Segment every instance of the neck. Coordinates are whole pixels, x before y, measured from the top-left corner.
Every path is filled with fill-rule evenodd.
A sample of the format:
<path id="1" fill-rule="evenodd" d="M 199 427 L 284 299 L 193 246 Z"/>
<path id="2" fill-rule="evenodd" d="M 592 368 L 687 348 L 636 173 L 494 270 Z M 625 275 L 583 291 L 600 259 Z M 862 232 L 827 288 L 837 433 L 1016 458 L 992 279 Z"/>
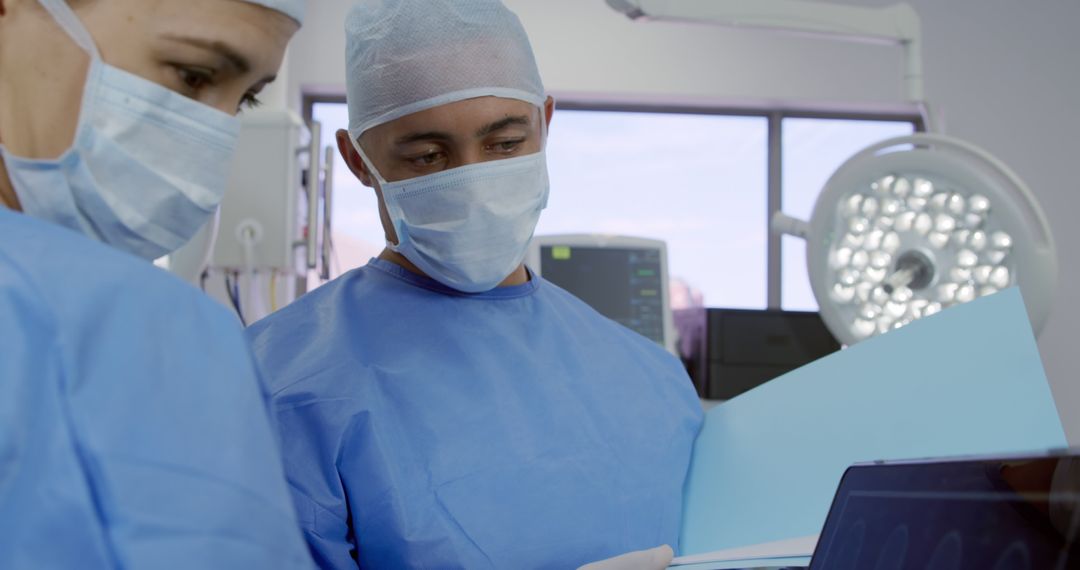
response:
<path id="1" fill-rule="evenodd" d="M 0 205 L 9 209 L 16 211 L 21 211 L 20 203 L 9 178 L 5 164 L 2 156 L 0 156 Z"/>
<path id="2" fill-rule="evenodd" d="M 5 80 L 11 78 L 5 67 L 0 73 L 0 103 L 5 103 L 0 110 L 0 131 L 10 134 L 11 111 L 8 104 L 19 99 L 13 95 L 10 82 Z M 3 154 L 0 152 L 0 206 L 15 211 L 21 211 L 21 206 L 8 173 Z M 5 137 L 0 134 L 0 146 L 5 145 Z"/>
<path id="3" fill-rule="evenodd" d="M 397 264 L 412 273 L 426 277 L 430 277 L 405 257 L 399 253 L 387 248 L 380 253 L 377 258 Z M 530 279 L 524 264 L 521 264 L 505 279 L 496 287 L 507 287 L 521 285 L 527 283 Z"/>

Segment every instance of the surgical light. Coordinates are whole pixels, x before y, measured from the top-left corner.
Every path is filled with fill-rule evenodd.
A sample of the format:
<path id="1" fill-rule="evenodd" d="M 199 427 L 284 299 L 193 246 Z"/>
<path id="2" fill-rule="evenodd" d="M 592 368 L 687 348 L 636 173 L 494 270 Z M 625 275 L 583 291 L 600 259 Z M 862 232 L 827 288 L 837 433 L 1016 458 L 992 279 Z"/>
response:
<path id="1" fill-rule="evenodd" d="M 1040 332 L 1049 314 L 1057 278 L 1056 252 L 1047 219 L 1028 188 L 1010 169 L 984 151 L 965 142 L 939 135 L 919 134 L 882 141 L 854 155 L 833 174 L 817 200 L 809 223 L 776 213 L 772 230 L 805 238 L 810 282 L 824 321 L 840 342 L 850 345 L 871 336 L 884 333 L 957 304 L 965 303 L 1017 284 L 1022 289 L 1035 332 Z"/>

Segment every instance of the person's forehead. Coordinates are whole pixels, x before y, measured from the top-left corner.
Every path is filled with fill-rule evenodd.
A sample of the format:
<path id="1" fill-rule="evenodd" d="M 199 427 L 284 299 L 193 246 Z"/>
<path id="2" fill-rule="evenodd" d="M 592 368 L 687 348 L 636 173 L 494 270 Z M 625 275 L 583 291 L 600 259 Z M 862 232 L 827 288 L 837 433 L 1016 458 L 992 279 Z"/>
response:
<path id="1" fill-rule="evenodd" d="M 297 22 L 283 13 L 255 3 L 235 0 L 156 0 L 152 9 L 141 21 L 149 34 L 156 37 L 175 38 L 191 38 L 207 42 L 222 42 L 239 51 L 257 67 L 272 67 L 275 72 L 278 64 L 277 50 L 282 49 L 299 27 Z"/>
<path id="2" fill-rule="evenodd" d="M 299 28 L 300 23 L 283 12 L 268 7 L 263 3 L 246 0 L 123 0 L 116 5 L 149 13 L 155 16 L 153 20 L 164 23 L 169 20 L 196 21 L 208 26 L 229 26 L 234 19 L 254 19 L 253 25 L 269 25 L 282 28 Z"/>
<path id="3" fill-rule="evenodd" d="M 372 128 L 370 132 L 380 138 L 385 136 L 394 137 L 413 132 L 442 131 L 452 134 L 471 133 L 492 123 L 511 117 L 525 117 L 532 125 L 538 117 L 538 108 L 531 103 L 515 99 L 490 96 L 471 99 L 445 104 L 411 114 Z"/>

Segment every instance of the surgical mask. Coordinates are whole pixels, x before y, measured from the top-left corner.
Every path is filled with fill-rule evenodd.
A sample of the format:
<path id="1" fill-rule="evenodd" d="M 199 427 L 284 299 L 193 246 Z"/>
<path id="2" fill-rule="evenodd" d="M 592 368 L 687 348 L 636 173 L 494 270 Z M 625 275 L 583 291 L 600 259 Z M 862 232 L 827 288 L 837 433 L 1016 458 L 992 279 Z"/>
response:
<path id="1" fill-rule="evenodd" d="M 353 140 L 356 149 L 379 182 L 385 204 L 398 238 L 398 244 L 387 244 L 391 249 L 400 253 L 427 275 L 449 287 L 462 292 L 477 293 L 493 289 L 516 269 L 522 262 L 541 212 L 547 205 L 549 185 L 545 150 L 525 156 L 472 164 L 407 180 L 388 182 L 379 174 L 358 144 Z"/>
<path id="2" fill-rule="evenodd" d="M 39 0 L 71 38 L 91 56 L 74 144 L 58 159 L 42 160 L 19 157 L 0 146 L 8 173 L 25 214 L 57 223 L 144 258 L 155 259 L 184 245 L 209 219 L 221 201 L 239 131 L 237 118 L 103 62 L 91 37 L 64 0 Z"/>

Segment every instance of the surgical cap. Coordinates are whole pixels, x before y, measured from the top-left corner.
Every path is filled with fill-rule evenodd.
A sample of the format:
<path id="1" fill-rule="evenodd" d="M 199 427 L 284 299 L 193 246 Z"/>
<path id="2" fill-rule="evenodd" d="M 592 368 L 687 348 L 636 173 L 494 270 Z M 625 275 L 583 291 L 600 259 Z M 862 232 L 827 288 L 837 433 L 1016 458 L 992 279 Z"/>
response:
<path id="1" fill-rule="evenodd" d="M 410 114 L 445 104 L 483 96 L 495 96 L 520 100 L 542 107 L 546 96 L 528 37 L 517 16 L 497 0 L 360 0 L 346 18 L 346 68 L 350 135 L 357 138 L 370 128 Z"/>
<path id="2" fill-rule="evenodd" d="M 306 0 L 243 0 L 247 2 L 264 6 L 280 12 L 288 16 L 302 24 L 306 4 Z"/>

